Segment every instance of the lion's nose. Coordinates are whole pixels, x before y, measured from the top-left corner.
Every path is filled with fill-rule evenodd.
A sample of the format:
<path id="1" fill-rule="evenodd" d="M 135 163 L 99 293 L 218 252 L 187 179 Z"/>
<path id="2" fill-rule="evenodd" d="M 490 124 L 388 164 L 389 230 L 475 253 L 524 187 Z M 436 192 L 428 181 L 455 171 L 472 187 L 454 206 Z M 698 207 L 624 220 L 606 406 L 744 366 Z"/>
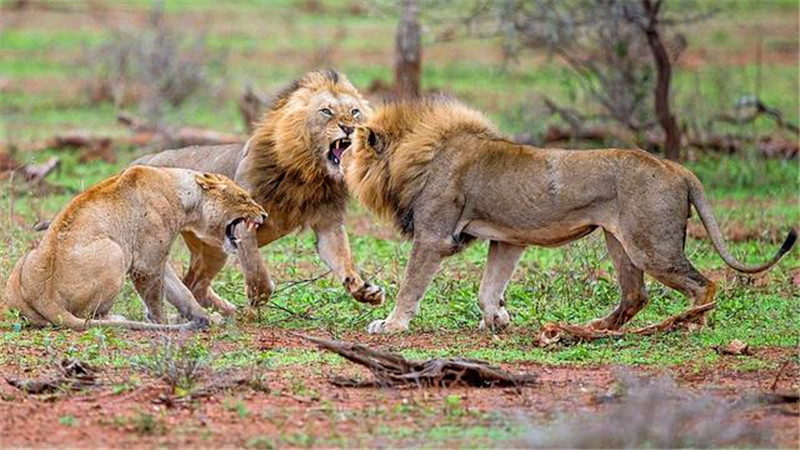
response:
<path id="1" fill-rule="evenodd" d="M 339 124 L 340 129 L 349 137 L 353 132 L 355 128 L 353 126 L 349 126 L 341 124 Z"/>

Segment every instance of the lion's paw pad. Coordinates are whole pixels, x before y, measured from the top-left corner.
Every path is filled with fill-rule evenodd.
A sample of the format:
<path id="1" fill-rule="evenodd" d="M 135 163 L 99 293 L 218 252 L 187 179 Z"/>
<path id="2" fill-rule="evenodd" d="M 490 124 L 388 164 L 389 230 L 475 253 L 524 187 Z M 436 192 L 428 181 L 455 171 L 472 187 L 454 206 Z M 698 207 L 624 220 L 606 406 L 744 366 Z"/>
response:
<path id="1" fill-rule="evenodd" d="M 224 317 L 218 313 L 214 312 L 209 315 L 209 322 L 213 325 L 222 325 L 225 321 Z"/>

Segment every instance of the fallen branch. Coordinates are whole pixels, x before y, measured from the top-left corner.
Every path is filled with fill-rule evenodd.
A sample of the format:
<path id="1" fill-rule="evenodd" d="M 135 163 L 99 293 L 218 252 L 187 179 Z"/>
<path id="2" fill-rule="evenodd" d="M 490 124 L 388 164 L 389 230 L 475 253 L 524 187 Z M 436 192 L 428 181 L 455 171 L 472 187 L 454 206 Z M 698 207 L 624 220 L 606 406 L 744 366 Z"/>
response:
<path id="1" fill-rule="evenodd" d="M 187 394 L 179 396 L 167 393 L 160 394 L 154 401 L 154 403 L 163 404 L 169 407 L 191 403 L 197 400 L 211 397 L 219 393 L 241 387 L 253 387 L 253 383 L 250 377 L 237 376 L 230 378 L 219 378 L 191 390 Z"/>
<path id="2" fill-rule="evenodd" d="M 32 147 L 33 150 L 54 149 L 83 149 L 84 153 L 81 158 L 82 162 L 86 162 L 96 159 L 102 159 L 113 163 L 116 157 L 112 149 L 120 147 L 151 147 L 159 149 L 182 147 L 197 145 L 213 145 L 236 144 L 244 142 L 245 138 L 241 136 L 197 127 L 182 127 L 175 129 L 155 129 L 129 115 L 120 114 L 118 121 L 130 128 L 133 134 L 127 137 L 113 137 L 80 130 L 70 131 L 58 134 L 51 138 Z"/>
<path id="3" fill-rule="evenodd" d="M 139 146 L 143 146 L 147 141 L 169 147 L 182 147 L 196 145 L 215 145 L 241 143 L 244 139 L 237 135 L 207 129 L 192 127 L 182 127 L 175 129 L 161 128 L 148 125 L 143 121 L 128 113 L 120 113 L 117 118 L 119 123 L 127 126 L 138 135 L 129 142 L 134 142 Z"/>
<path id="4" fill-rule="evenodd" d="M 22 166 L 20 170 L 21 173 L 28 182 L 36 184 L 41 182 L 51 173 L 59 168 L 61 163 L 59 157 L 52 157 L 45 162 L 40 164 Z"/>
<path id="5" fill-rule="evenodd" d="M 544 324 L 538 338 L 538 342 L 541 347 L 568 340 L 581 341 L 591 341 L 606 338 L 617 338 L 629 335 L 650 335 L 672 331 L 686 324 L 704 316 L 705 313 L 715 307 L 716 303 L 713 302 L 691 308 L 677 315 L 672 316 L 657 324 L 633 330 L 598 330 L 584 326 L 561 323 L 550 323 Z"/>
<path id="6" fill-rule="evenodd" d="M 745 125 L 751 123 L 761 116 L 766 116 L 772 119 L 778 128 L 788 130 L 796 135 L 800 135 L 800 128 L 796 125 L 785 120 L 782 111 L 777 108 L 766 105 L 760 98 L 750 97 L 748 96 L 739 101 L 736 107 L 737 112 L 733 114 L 725 113 L 719 114 L 710 121 L 719 121 L 736 125 Z M 751 109 L 743 113 L 739 112 L 746 107 Z"/>
<path id="7" fill-rule="evenodd" d="M 52 393 L 61 390 L 77 390 L 96 385 L 96 370 L 90 366 L 76 359 L 70 358 L 61 361 L 59 367 L 60 375 L 49 379 L 21 379 L 5 378 L 10 385 L 29 394 L 37 394 Z"/>
<path id="8" fill-rule="evenodd" d="M 800 153 L 800 141 L 770 136 L 763 136 L 756 139 L 728 134 L 710 134 L 702 136 L 684 136 L 681 145 L 703 150 L 715 151 L 730 154 L 739 153 L 750 147 L 755 147 L 760 154 L 767 158 L 775 158 L 790 159 L 797 158 Z M 663 139 L 659 133 L 645 133 L 638 138 L 628 131 L 619 127 L 596 125 L 584 125 L 578 129 L 567 127 L 551 125 L 540 140 L 534 139 L 529 136 L 520 136 L 516 139 L 522 144 L 553 144 L 574 141 L 607 142 L 620 142 L 638 146 L 643 148 L 654 149 L 660 148 Z"/>
<path id="9" fill-rule="evenodd" d="M 372 383 L 338 377 L 331 380 L 334 385 L 341 386 L 364 387 L 371 386 L 400 386 L 413 385 L 419 387 L 448 387 L 462 385 L 477 387 L 519 387 L 536 383 L 535 375 L 512 375 L 485 361 L 461 358 L 439 358 L 423 361 L 407 360 L 399 355 L 375 350 L 361 344 L 339 341 L 327 340 L 309 336 L 296 334 L 297 336 L 314 343 L 320 348 L 336 353 L 352 362 L 367 367 L 376 378 Z"/>

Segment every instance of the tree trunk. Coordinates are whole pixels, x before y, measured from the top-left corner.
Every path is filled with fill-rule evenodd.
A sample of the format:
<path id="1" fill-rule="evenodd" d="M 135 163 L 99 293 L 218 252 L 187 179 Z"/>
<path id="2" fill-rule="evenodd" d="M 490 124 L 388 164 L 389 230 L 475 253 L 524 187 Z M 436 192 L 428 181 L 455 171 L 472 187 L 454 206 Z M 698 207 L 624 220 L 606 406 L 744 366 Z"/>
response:
<path id="1" fill-rule="evenodd" d="M 647 22 L 642 28 L 645 34 L 655 62 L 657 73 L 657 80 L 655 90 L 655 112 L 660 125 L 664 131 L 665 136 L 664 153 L 666 158 L 675 161 L 680 161 L 680 133 L 675 116 L 671 113 L 670 105 L 671 63 L 657 28 L 658 17 L 662 1 L 658 0 L 654 3 L 650 0 L 642 0 Z"/>
<path id="2" fill-rule="evenodd" d="M 395 47 L 395 83 L 394 90 L 396 95 L 401 98 L 414 98 L 419 96 L 420 90 L 421 44 L 420 40 L 419 7 L 418 0 L 403 0 L 403 13 L 397 29 Z"/>

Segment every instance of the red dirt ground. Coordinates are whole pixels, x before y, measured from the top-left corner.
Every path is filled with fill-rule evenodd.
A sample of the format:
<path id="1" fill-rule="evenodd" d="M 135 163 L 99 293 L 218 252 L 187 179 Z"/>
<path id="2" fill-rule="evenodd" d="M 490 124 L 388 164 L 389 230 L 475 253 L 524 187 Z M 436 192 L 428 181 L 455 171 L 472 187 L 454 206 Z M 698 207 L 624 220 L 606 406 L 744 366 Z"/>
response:
<path id="1" fill-rule="evenodd" d="M 540 385 L 518 389 L 435 388 L 419 389 L 337 388 L 326 382 L 329 376 L 342 374 L 369 377 L 365 370 L 347 365 L 319 363 L 279 368 L 266 373 L 268 393 L 241 386 L 192 403 L 168 407 L 162 401 L 166 388 L 163 383 L 143 377 L 141 386 L 129 392 L 114 394 L 112 385 L 131 376 L 131 369 L 104 368 L 100 376 L 102 386 L 79 392 L 46 396 L 27 395 L 4 383 L 0 387 L 0 427 L 3 447 L 58 447 L 68 443 L 70 447 L 111 447 L 130 448 L 153 447 L 236 447 L 265 445 L 263 441 L 282 442 L 281 446 L 331 446 L 337 442 L 370 447 L 403 445 L 404 442 L 373 435 L 383 427 L 426 430 L 437 424 L 454 424 L 441 409 L 453 395 L 461 396 L 460 407 L 468 413 L 457 424 L 501 426 L 519 419 L 539 424 L 560 415 L 591 411 L 601 412 L 606 406 L 597 402 L 596 397 L 612 389 L 618 368 L 610 365 L 584 366 L 557 366 L 528 363 L 502 365 L 505 370 L 539 374 Z M 729 368 L 735 357 L 722 357 L 716 365 L 698 371 L 684 366 L 669 369 L 631 368 L 634 373 L 645 375 L 670 375 L 681 387 L 694 391 L 709 391 L 716 397 L 733 401 L 769 388 L 776 376 L 776 370 L 743 372 Z M 781 447 L 796 448 L 800 442 L 798 432 L 798 409 L 796 405 L 749 407 L 741 413 L 748 423 L 772 429 L 774 442 Z M 442 346 L 449 339 L 454 344 L 465 342 L 477 347 L 493 337 L 485 335 L 454 336 L 421 334 L 413 336 L 366 336 L 358 334 L 359 341 L 386 350 Z M 800 382 L 797 360 L 785 349 L 758 349 L 760 358 L 776 362 L 790 360 L 778 384 L 778 390 L 797 390 Z M 300 339 L 279 331 L 248 331 L 257 347 L 265 349 L 313 347 Z M 6 377 L 32 377 L 22 367 L 0 366 L 0 373 Z M 506 418 L 487 423 L 486 412 L 502 412 Z M 157 421 L 149 427 L 141 419 L 146 414 L 152 415 Z M 315 435 L 316 441 L 298 440 L 302 435 Z M 75 423 L 70 424 L 66 416 L 73 416 Z M 412 441 L 404 445 L 422 445 Z"/>

